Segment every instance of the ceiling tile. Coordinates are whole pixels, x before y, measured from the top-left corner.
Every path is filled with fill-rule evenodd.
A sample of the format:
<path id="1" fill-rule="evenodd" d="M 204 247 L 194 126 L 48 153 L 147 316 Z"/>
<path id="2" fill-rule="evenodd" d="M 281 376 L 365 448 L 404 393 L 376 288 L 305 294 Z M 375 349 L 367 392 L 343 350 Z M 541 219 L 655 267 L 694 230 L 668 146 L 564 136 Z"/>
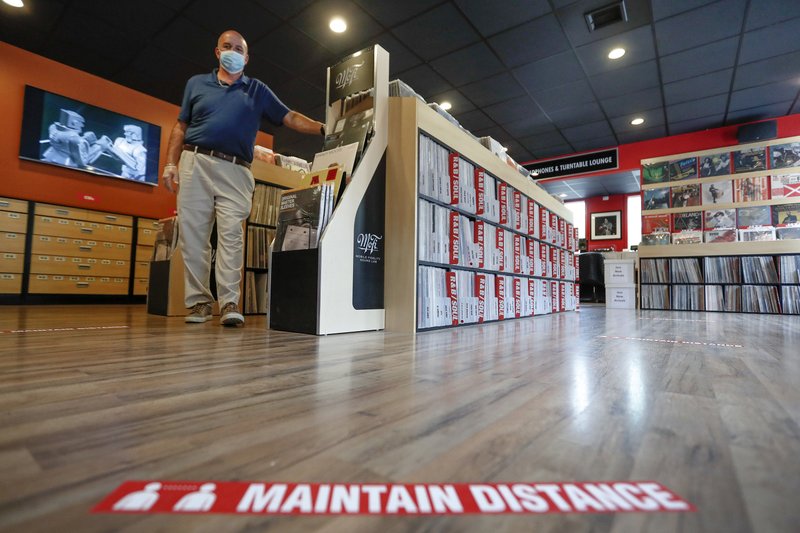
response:
<path id="1" fill-rule="evenodd" d="M 499 103 L 488 106 L 483 108 L 487 115 L 500 124 L 508 122 L 512 122 L 519 118 L 528 114 L 540 114 L 540 110 L 536 106 L 527 94 L 519 97 Z"/>
<path id="2" fill-rule="evenodd" d="M 688 120 L 675 122 L 670 122 L 669 127 L 669 135 L 675 135 L 700 131 L 706 130 L 712 128 L 720 127 L 724 125 L 724 113 L 706 117 L 698 118 L 693 118 Z"/>
<path id="3" fill-rule="evenodd" d="M 546 113 L 548 113 L 576 105 L 595 102 L 595 96 L 588 82 L 584 80 L 581 80 L 558 87 L 539 92 L 533 94 L 534 98 L 542 107 Z"/>
<path id="4" fill-rule="evenodd" d="M 381 26 L 354 3 L 343 0 L 318 0 L 290 21 L 291 25 L 339 56 L 343 55 L 345 51 L 361 49 L 363 44 L 384 30 Z M 337 34 L 329 29 L 329 21 L 336 16 L 341 16 L 347 23 L 347 31 Z M 283 51 L 283 47 L 276 49 Z"/>
<path id="5" fill-rule="evenodd" d="M 398 2 L 388 2 L 384 0 L 354 0 L 374 18 L 385 26 L 390 27 L 394 26 L 399 23 L 404 22 L 412 17 L 421 13 L 440 3 L 442 0 L 405 0 Z"/>
<path id="6" fill-rule="evenodd" d="M 428 66 L 423 64 L 401 73 L 398 75 L 399 79 L 408 84 L 413 89 L 427 100 L 432 95 L 444 92 L 452 88 L 450 84 L 435 72 Z"/>
<path id="7" fill-rule="evenodd" d="M 289 107 L 305 114 L 320 104 L 325 104 L 326 93 L 299 78 L 294 79 L 273 89 L 275 94 Z"/>
<path id="8" fill-rule="evenodd" d="M 568 144 L 558 145 L 559 146 L 550 147 L 532 151 L 533 154 L 536 159 L 541 159 L 574 153 L 574 149 Z"/>
<path id="9" fill-rule="evenodd" d="M 659 85 L 659 79 L 658 68 L 654 60 L 597 75 L 590 78 L 591 82 L 599 99 L 608 98 L 636 92 Z"/>
<path id="10" fill-rule="evenodd" d="M 729 112 L 787 101 L 792 101 L 797 97 L 800 90 L 800 84 L 795 80 L 791 80 L 787 82 L 773 83 L 762 86 L 735 91 L 731 94 L 731 98 L 729 108 Z"/>
<path id="11" fill-rule="evenodd" d="M 393 29 L 393 33 L 405 44 L 427 61 L 444 55 L 478 40 L 479 36 L 472 28 L 469 23 L 452 4 L 446 3 L 411 20 Z"/>
<path id="12" fill-rule="evenodd" d="M 451 90 L 439 94 L 433 95 L 428 101 L 437 103 L 448 102 L 452 104 L 452 109 L 448 112 L 452 114 L 459 112 L 467 112 L 476 108 L 463 94 L 456 90 Z"/>
<path id="13" fill-rule="evenodd" d="M 738 63 L 744 64 L 795 51 L 800 50 L 800 39 L 797 39 L 799 20 L 791 20 L 743 34 Z"/>
<path id="14" fill-rule="evenodd" d="M 253 60 L 248 63 L 246 71 L 247 75 L 263 82 L 272 87 L 278 86 L 287 82 L 294 77 L 292 74 L 277 66 L 263 60 Z M 324 88 L 325 80 L 321 75 L 317 81 L 321 81 L 321 83 L 312 84 L 319 88 Z"/>
<path id="15" fill-rule="evenodd" d="M 596 138 L 570 142 L 576 151 L 591 151 L 610 147 L 614 147 L 618 145 L 617 139 L 612 136 L 605 136 Z"/>
<path id="16" fill-rule="evenodd" d="M 793 107 L 790 112 L 793 114 L 798 113 L 800 113 L 800 99 L 798 99 L 795 103 Z"/>
<path id="17" fill-rule="evenodd" d="M 739 38 L 735 37 L 675 54 L 663 56 L 659 59 L 660 63 L 663 82 L 667 83 L 695 77 L 709 73 L 733 67 L 735 64 Z"/>
<path id="18" fill-rule="evenodd" d="M 285 0 L 255 0 L 258 4 L 267 9 L 274 14 L 285 20 L 297 14 L 313 2 L 313 0 L 293 0 L 289 2 Z"/>
<path id="19" fill-rule="evenodd" d="M 617 133 L 620 143 L 626 144 L 659 138 L 663 137 L 667 135 L 667 131 L 662 118 L 662 124 L 640 130 L 622 131 Z"/>
<path id="20" fill-rule="evenodd" d="M 692 48 L 738 34 L 741 30 L 747 0 L 725 0 L 683 13 L 674 17 L 662 20 L 656 23 L 656 36 L 659 53 L 665 55 Z"/>
<path id="21" fill-rule="evenodd" d="M 524 137 L 519 140 L 522 145 L 535 154 L 542 149 L 563 145 L 567 143 L 566 139 L 557 131 L 552 131 L 550 132 Z"/>
<path id="22" fill-rule="evenodd" d="M 529 20 L 551 12 L 548 0 L 504 0 L 500 2 L 494 2 L 483 0 L 456 0 L 456 3 L 481 34 L 487 37 Z"/>
<path id="23" fill-rule="evenodd" d="M 582 46 L 577 49 L 577 53 L 588 75 L 595 75 L 655 59 L 656 55 L 653 37 L 653 30 L 651 25 L 646 25 L 627 32 Z M 608 59 L 608 53 L 614 48 L 624 48 L 626 52 L 624 56 L 616 60 Z"/>
<path id="24" fill-rule="evenodd" d="M 758 0 L 757 3 L 752 3 L 751 7 L 747 15 L 745 30 L 748 31 L 758 28 L 771 25 L 781 21 L 793 18 L 800 17 L 800 2 L 796 2 L 792 0 Z"/>
<path id="25" fill-rule="evenodd" d="M 570 82 L 585 79 L 584 71 L 573 52 L 570 50 L 527 64 L 514 70 L 514 74 L 523 86 L 532 92 L 541 91 L 566 84 Z"/>
<path id="26" fill-rule="evenodd" d="M 601 137 L 608 137 L 614 135 L 607 121 L 599 121 L 561 130 L 563 135 L 569 142 L 586 140 Z"/>
<path id="27" fill-rule="evenodd" d="M 569 48 L 569 44 L 555 16 L 548 14 L 490 38 L 489 43 L 506 65 L 512 68 L 565 51 Z"/>
<path id="28" fill-rule="evenodd" d="M 208 64 L 209 70 L 219 64 L 215 56 L 215 50 L 219 35 L 208 30 L 199 27 L 189 20 L 183 17 L 177 17 L 153 39 L 154 44 L 162 48 L 199 64 Z"/>
<path id="29" fill-rule="evenodd" d="M 491 119 L 480 109 L 474 109 L 471 111 L 458 113 L 454 115 L 461 125 L 466 129 L 473 132 L 496 126 L 498 125 Z"/>
<path id="30" fill-rule="evenodd" d="M 525 94 L 524 90 L 510 74 L 506 73 L 502 73 L 495 76 L 478 81 L 460 88 L 461 92 L 471 99 L 476 106 L 482 107 Z"/>
<path id="31" fill-rule="evenodd" d="M 433 61 L 430 65 L 446 79 L 455 86 L 460 86 L 503 72 L 505 68 L 492 51 L 482 41 L 474 44 Z"/>
<path id="32" fill-rule="evenodd" d="M 80 2 L 74 2 L 69 7 L 69 11 L 79 13 L 86 19 L 95 20 L 107 29 L 119 29 L 125 34 L 129 32 L 138 33 L 140 38 L 151 36 L 160 29 L 175 16 L 176 10 L 154 0 L 145 0 L 133 2 L 110 2 L 106 0 L 84 0 Z M 42 2 L 36 1 L 36 11 L 48 6 L 58 5 L 58 2 Z M 269 19 L 265 23 L 269 27 Z M 270 14 L 264 13 L 269 18 Z"/>
<path id="33" fill-rule="evenodd" d="M 652 0 L 653 20 L 659 20 L 685 12 L 712 3 L 717 0 Z"/>
<path id="34" fill-rule="evenodd" d="M 666 104 L 671 105 L 699 98 L 720 94 L 727 93 L 730 89 L 733 73 L 733 68 L 714 72 L 708 74 L 671 83 L 664 84 L 664 93 Z"/>
<path id="35" fill-rule="evenodd" d="M 667 107 L 667 118 L 670 123 L 683 121 L 701 117 L 716 115 L 720 113 L 724 113 L 727 102 L 727 95 L 718 95 L 673 105 Z"/>
<path id="36" fill-rule="evenodd" d="M 628 132 L 634 132 L 652 128 L 663 125 L 665 122 L 664 109 L 660 107 L 647 110 L 643 110 L 623 116 L 610 119 L 611 124 L 615 132 L 619 135 Z M 644 123 L 638 126 L 633 125 L 629 122 L 638 117 L 645 119 Z"/>
<path id="37" fill-rule="evenodd" d="M 370 43 L 378 44 L 386 50 L 390 55 L 390 76 L 395 77 L 396 73 L 402 72 L 422 63 L 421 59 L 412 52 L 389 32 L 382 34 L 375 38 L 370 40 Z"/>
<path id="38" fill-rule="evenodd" d="M 800 77 L 800 52 L 793 52 L 788 54 L 767 59 L 740 66 L 736 69 L 733 89 L 737 90 L 750 87 L 763 85 L 768 83 Z"/>
<path id="39" fill-rule="evenodd" d="M 250 47 L 249 53 L 251 61 L 259 61 L 260 57 L 274 63 L 286 71 L 297 74 L 315 67 L 318 73 L 335 62 L 335 56 L 328 50 L 293 27 L 284 24 Z M 281 53 L 276 53 L 275 50 L 281 50 Z"/>
<path id="40" fill-rule="evenodd" d="M 244 2 L 237 4 L 237 9 L 227 10 L 219 9 L 219 0 L 195 0 L 183 10 L 182 15 L 195 24 L 208 30 L 216 36 L 229 29 L 234 28 L 244 37 L 248 44 L 252 45 L 280 24 L 281 20 L 263 7 L 251 2 Z M 106 4 L 114 5 L 116 10 L 125 5 L 136 6 L 137 10 L 143 8 L 138 1 L 134 2 L 102 2 Z M 118 15 L 127 17 L 125 13 L 118 13 Z"/>
<path id="41" fill-rule="evenodd" d="M 583 14 L 608 4 L 611 2 L 598 0 L 580 0 L 566 7 L 556 9 L 556 13 L 572 45 L 578 47 L 595 41 L 599 41 L 634 29 L 652 22 L 649 0 L 627 0 L 625 3 L 628 21 L 618 23 L 590 32 Z"/>
<path id="42" fill-rule="evenodd" d="M 498 126 L 487 128 L 473 132 L 472 133 L 479 138 L 487 136 L 491 137 L 503 145 L 509 140 L 509 136 L 505 130 Z"/>
<path id="43" fill-rule="evenodd" d="M 641 91 L 621 96 L 608 98 L 602 100 L 601 104 L 609 117 L 619 117 L 637 113 L 642 110 L 653 109 L 663 105 L 660 86 Z"/>
<path id="44" fill-rule="evenodd" d="M 519 148 L 510 149 L 509 153 L 514 160 L 519 164 L 533 160 L 533 154 L 525 148 L 520 146 Z"/>
<path id="45" fill-rule="evenodd" d="M 503 126 L 506 131 L 515 137 L 518 138 L 551 131 L 555 131 L 555 128 L 548 118 L 543 114 L 528 114 L 522 119 L 504 123 Z"/>
<path id="46" fill-rule="evenodd" d="M 793 100 L 784 102 L 729 112 L 727 117 L 726 124 L 735 124 L 760 120 L 782 116 L 788 113 L 793 103 Z"/>
<path id="47" fill-rule="evenodd" d="M 189 78 L 195 75 L 206 73 L 210 74 L 211 68 L 206 69 L 188 61 L 168 51 L 149 45 L 142 49 L 131 65 L 113 78 L 114 81 L 123 85 L 157 97 L 177 105 L 181 105 L 185 85 Z M 162 72 L 169 72 L 171 76 L 163 77 Z"/>
<path id="48" fill-rule="evenodd" d="M 548 114 L 553 123 L 560 128 L 565 128 L 606 119 L 606 115 L 596 101 L 574 105 L 563 109 L 550 112 Z"/>

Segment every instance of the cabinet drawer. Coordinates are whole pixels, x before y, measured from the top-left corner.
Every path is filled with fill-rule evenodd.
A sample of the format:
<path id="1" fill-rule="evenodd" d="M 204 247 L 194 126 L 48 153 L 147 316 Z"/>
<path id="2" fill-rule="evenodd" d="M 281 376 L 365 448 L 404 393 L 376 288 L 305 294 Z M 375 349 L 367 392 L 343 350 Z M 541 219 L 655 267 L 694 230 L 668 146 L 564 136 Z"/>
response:
<path id="1" fill-rule="evenodd" d="M 135 265 L 134 278 L 149 278 L 150 265 L 150 261 L 136 261 Z"/>
<path id="2" fill-rule="evenodd" d="M 4 273 L 0 273 L 0 294 L 18 294 L 21 292 L 22 280 L 22 274 L 18 273 Z"/>
<path id="3" fill-rule="evenodd" d="M 136 252 L 135 261 L 138 262 L 151 261 L 153 254 L 153 246 L 136 246 Z"/>
<path id="4" fill-rule="evenodd" d="M 78 220 L 45 216 L 35 216 L 34 233 L 40 235 L 48 235 L 60 237 L 81 238 L 89 238 L 104 241 L 131 243 L 132 239 L 132 231 L 130 227 Z"/>
<path id="5" fill-rule="evenodd" d="M 70 257 L 54 255 L 32 254 L 30 270 L 31 274 L 55 274 L 62 275 L 95 276 L 128 277 L 130 272 L 129 262 L 121 259 L 106 259 L 79 257 Z"/>
<path id="6" fill-rule="evenodd" d="M 157 231 L 161 229 L 161 225 L 157 219 L 139 218 L 138 221 L 138 226 L 140 229 L 143 228 L 151 229 Z"/>
<path id="7" fill-rule="evenodd" d="M 32 239 L 32 254 L 55 255 L 74 257 L 87 257 L 130 260 L 131 256 L 131 244 L 104 242 L 87 239 L 76 239 L 43 235 L 34 235 Z"/>
<path id="8" fill-rule="evenodd" d="M 24 253 L 25 243 L 25 233 L 0 232 L 0 251 L 5 252 L 9 252 Z"/>
<path id="9" fill-rule="evenodd" d="M 29 278 L 29 293 L 34 294 L 110 294 L 121 295 L 128 294 L 128 279 L 107 277 L 50 275 L 46 274 L 31 274 Z"/>
<path id="10" fill-rule="evenodd" d="M 36 203 L 35 205 L 34 214 L 37 216 L 46 216 L 56 218 L 63 218 L 85 220 L 86 218 L 86 211 L 85 209 L 62 206 L 48 204 Z"/>
<path id="11" fill-rule="evenodd" d="M 147 295 L 147 293 L 149 282 L 149 278 L 134 278 L 133 293 L 135 295 Z"/>
<path id="12" fill-rule="evenodd" d="M 24 253 L 0 252 L 0 272 L 9 273 L 22 273 L 24 265 Z"/>
<path id="13" fill-rule="evenodd" d="M 133 217 L 128 215 L 123 215 L 111 213 L 92 211 L 86 211 L 85 220 L 98 223 L 115 225 L 120 226 L 132 227 L 133 223 Z"/>
<path id="14" fill-rule="evenodd" d="M 9 211 L 0 211 L 0 231 L 19 233 L 26 233 L 27 229 L 27 224 L 28 214 Z"/>
<path id="15" fill-rule="evenodd" d="M 0 197 L 0 210 L 17 212 L 24 213 L 28 213 L 28 201 L 9 198 Z"/>
<path id="16" fill-rule="evenodd" d="M 154 246 L 158 230 L 146 227 L 138 227 L 138 239 L 137 241 L 139 245 Z"/>

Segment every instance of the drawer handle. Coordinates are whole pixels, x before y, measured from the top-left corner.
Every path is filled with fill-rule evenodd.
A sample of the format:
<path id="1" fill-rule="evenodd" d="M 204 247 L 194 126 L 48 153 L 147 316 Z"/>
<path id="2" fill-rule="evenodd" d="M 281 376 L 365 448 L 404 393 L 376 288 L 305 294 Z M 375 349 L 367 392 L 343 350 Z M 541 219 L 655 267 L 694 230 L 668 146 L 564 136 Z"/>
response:
<path id="1" fill-rule="evenodd" d="M 118 218 L 115 216 L 111 215 L 107 215 L 104 217 L 108 220 L 116 221 Z"/>
<path id="2" fill-rule="evenodd" d="M 0 201 L 0 207 L 8 207 L 10 206 L 10 202 L 6 201 Z"/>
<path id="3" fill-rule="evenodd" d="M 91 228 L 81 228 L 81 231 L 82 233 L 91 234 L 93 233 L 93 229 Z"/>
<path id="4" fill-rule="evenodd" d="M 79 288 L 87 288 L 91 285 L 87 282 L 79 282 L 75 285 Z"/>
<path id="5" fill-rule="evenodd" d="M 55 212 L 60 215 L 68 215 L 69 213 L 69 211 L 64 209 L 56 209 L 56 211 Z"/>
<path id="6" fill-rule="evenodd" d="M 79 266 L 78 264 L 78 269 L 85 270 L 90 270 L 91 268 L 91 266 L 89 265 L 80 264 Z"/>
<path id="7" fill-rule="evenodd" d="M 80 245 L 79 250 L 84 251 L 92 251 L 92 247 L 88 246 L 81 246 Z"/>

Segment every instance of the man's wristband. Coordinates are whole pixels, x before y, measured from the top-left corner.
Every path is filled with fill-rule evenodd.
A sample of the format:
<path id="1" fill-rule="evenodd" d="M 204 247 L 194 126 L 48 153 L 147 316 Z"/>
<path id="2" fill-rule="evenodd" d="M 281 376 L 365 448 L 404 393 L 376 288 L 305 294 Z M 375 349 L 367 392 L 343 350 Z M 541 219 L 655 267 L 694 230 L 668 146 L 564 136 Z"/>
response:
<path id="1" fill-rule="evenodd" d="M 177 168 L 177 165 L 172 163 L 168 163 L 164 165 L 165 170 L 167 168 Z"/>

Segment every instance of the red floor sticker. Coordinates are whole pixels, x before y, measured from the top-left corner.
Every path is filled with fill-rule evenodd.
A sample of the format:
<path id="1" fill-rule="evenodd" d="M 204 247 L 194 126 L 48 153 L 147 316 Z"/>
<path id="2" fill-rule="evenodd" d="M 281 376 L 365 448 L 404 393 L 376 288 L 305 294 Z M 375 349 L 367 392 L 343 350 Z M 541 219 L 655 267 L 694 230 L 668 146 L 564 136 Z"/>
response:
<path id="1" fill-rule="evenodd" d="M 714 347 L 743 348 L 743 345 L 736 344 L 714 343 L 682 340 L 660 339 L 635 337 L 623 336 L 609 336 L 601 335 L 597 338 L 624 340 L 630 340 L 648 342 L 666 343 L 670 344 L 685 345 L 707 346 Z"/>
<path id="2" fill-rule="evenodd" d="M 120 486 L 93 509 L 93 513 L 249 514 L 294 515 L 428 515 L 652 512 L 694 512 L 693 506 L 659 483 L 648 481 L 619 481 L 559 483 L 412 484 L 341 484 L 197 481 L 127 481 Z"/>

